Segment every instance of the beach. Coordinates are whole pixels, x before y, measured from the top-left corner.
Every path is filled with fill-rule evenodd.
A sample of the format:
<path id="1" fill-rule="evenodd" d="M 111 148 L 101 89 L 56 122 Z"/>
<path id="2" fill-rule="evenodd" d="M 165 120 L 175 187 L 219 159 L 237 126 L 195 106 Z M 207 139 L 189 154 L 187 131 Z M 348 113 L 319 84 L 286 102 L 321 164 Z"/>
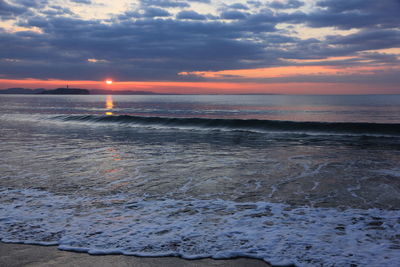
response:
<path id="1" fill-rule="evenodd" d="M 118 255 L 91 255 L 84 253 L 69 252 L 60 250 L 55 246 L 43 246 L 19 244 L 12 244 L 0 243 L 0 266 L 5 267 L 12 267 L 27 266 L 31 267 L 40 266 L 58 266 L 62 267 L 75 266 L 91 266 L 102 267 L 117 266 L 122 267 L 129 266 L 152 267 L 160 266 L 167 267 L 173 267 L 177 266 L 188 267 L 267 267 L 271 265 L 269 265 L 261 260 L 245 258 L 232 259 L 228 260 L 199 259 L 195 260 L 187 260 L 175 257 L 141 257 Z"/>

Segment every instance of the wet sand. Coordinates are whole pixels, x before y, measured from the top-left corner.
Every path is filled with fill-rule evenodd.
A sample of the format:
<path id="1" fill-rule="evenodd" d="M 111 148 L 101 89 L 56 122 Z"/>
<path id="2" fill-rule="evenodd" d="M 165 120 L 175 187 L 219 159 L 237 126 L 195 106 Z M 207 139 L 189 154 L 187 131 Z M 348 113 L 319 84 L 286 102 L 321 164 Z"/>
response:
<path id="1" fill-rule="evenodd" d="M 187 260 L 175 257 L 141 257 L 118 255 L 107 255 L 95 256 L 84 253 L 69 252 L 60 250 L 55 246 L 44 246 L 17 244 L 0 243 L 0 266 L 5 267 L 30 266 L 30 267 L 39 266 L 60 266 L 64 267 L 83 266 L 94 266 L 98 267 L 125 266 L 152 267 L 156 266 L 171 267 L 181 266 L 188 267 L 205 267 L 209 266 L 232 267 L 269 267 L 269 265 L 263 261 L 255 259 L 242 258 L 227 260 L 199 259 L 200 260 Z"/>

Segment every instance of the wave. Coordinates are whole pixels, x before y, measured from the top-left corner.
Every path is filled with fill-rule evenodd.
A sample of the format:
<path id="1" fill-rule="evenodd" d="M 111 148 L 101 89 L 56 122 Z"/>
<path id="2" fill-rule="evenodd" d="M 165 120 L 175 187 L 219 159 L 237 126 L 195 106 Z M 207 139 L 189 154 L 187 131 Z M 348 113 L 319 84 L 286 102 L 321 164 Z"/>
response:
<path id="1" fill-rule="evenodd" d="M 59 249 L 94 254 L 119 254 L 139 256 L 179 256 L 186 259 L 208 258 L 223 259 L 242 257 L 258 258 L 277 266 L 398 266 L 400 258 L 396 236 L 400 230 L 398 222 L 400 211 L 396 210 L 368 209 L 370 210 L 303 207 L 290 208 L 286 204 L 265 202 L 237 202 L 219 199 L 202 200 L 198 199 L 184 200 L 169 199 L 159 200 L 139 199 L 130 194 L 121 194 L 98 197 L 63 196 L 33 189 L 11 190 L 0 188 L 0 196 L 3 200 L 0 212 L 0 242 L 48 245 L 58 245 Z M 82 206 L 86 206 L 85 213 L 79 212 Z"/>
<path id="2" fill-rule="evenodd" d="M 272 131 L 281 132 L 303 132 L 332 133 L 342 134 L 379 135 L 400 135 L 400 124 L 396 123 L 375 123 L 353 122 L 311 122 L 289 121 L 249 119 L 189 118 L 167 117 L 154 117 L 142 116 L 120 115 L 113 115 L 109 116 L 103 115 L 66 115 L 54 117 L 63 121 L 91 122 L 94 123 L 107 123 L 130 124 L 144 126 L 179 127 L 202 128 L 211 129 L 232 130 L 255 131 L 264 131 L 268 132 Z"/>

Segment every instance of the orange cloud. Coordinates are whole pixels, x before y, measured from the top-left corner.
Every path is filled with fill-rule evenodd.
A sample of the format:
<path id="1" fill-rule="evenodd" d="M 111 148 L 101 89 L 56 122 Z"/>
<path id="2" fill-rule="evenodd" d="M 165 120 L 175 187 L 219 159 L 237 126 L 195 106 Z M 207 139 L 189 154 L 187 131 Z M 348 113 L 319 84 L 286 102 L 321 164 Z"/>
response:
<path id="1" fill-rule="evenodd" d="M 93 63 L 106 63 L 110 61 L 102 59 L 88 58 L 90 59 L 87 59 L 88 62 Z"/>
<path id="2" fill-rule="evenodd" d="M 316 76 L 321 75 L 340 76 L 358 74 L 374 74 L 374 72 L 388 69 L 388 66 L 383 65 L 381 66 L 354 66 L 345 68 L 342 66 L 322 66 L 315 65 L 311 66 L 293 66 L 275 67 L 251 69 L 228 70 L 216 71 L 204 71 L 182 72 L 178 75 L 189 76 L 196 76 L 211 79 L 239 79 L 237 78 L 246 79 L 269 78 L 295 77 L 298 76 Z M 399 66 L 391 68 L 400 70 Z M 317 60 L 310 62 L 319 62 Z"/>

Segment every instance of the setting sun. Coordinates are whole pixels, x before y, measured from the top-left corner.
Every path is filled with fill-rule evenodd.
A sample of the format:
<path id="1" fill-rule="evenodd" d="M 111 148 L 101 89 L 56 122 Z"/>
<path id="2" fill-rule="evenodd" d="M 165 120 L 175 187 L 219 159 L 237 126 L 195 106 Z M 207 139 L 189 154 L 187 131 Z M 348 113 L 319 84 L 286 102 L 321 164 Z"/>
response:
<path id="1" fill-rule="evenodd" d="M 112 80 L 106 80 L 106 84 L 110 85 L 114 82 Z"/>

